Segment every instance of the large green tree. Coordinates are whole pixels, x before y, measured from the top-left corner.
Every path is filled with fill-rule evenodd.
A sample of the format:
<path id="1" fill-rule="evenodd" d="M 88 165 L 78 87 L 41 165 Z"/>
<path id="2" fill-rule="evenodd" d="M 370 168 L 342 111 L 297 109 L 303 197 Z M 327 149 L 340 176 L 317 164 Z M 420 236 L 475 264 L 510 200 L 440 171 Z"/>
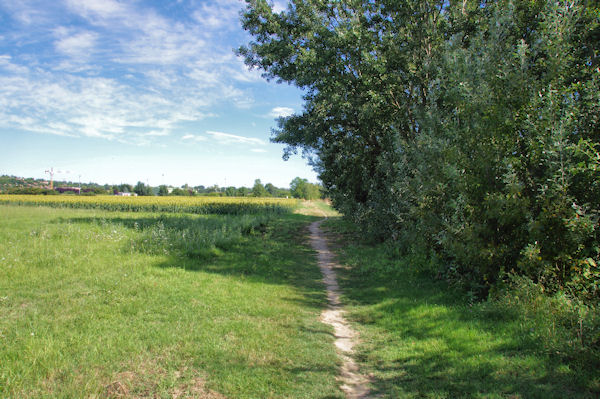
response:
<path id="1" fill-rule="evenodd" d="M 406 149 L 420 130 L 417 117 L 423 104 L 427 104 L 431 82 L 436 74 L 431 62 L 437 55 L 445 29 L 442 14 L 444 1 L 382 1 L 378 2 L 358 1 L 329 2 L 317 1 L 293 1 L 286 12 L 275 14 L 266 1 L 250 0 L 243 19 L 244 27 L 253 34 L 255 41 L 240 50 L 250 65 L 264 69 L 266 77 L 288 82 L 306 89 L 303 113 L 280 120 L 274 141 L 287 144 L 286 156 L 299 150 L 307 156 L 318 172 L 335 205 L 348 215 L 367 226 L 370 233 L 384 237 L 404 221 L 407 210 L 402 191 L 395 185 L 401 178 Z"/>
<path id="2" fill-rule="evenodd" d="M 262 69 L 266 78 L 294 84 L 305 90 L 303 112 L 280 120 L 273 141 L 288 144 L 284 156 L 300 151 L 310 160 L 337 208 L 364 227 L 367 234 L 394 240 L 400 250 L 438 259 L 439 273 L 468 283 L 473 291 L 482 293 L 505 273 L 524 274 L 554 290 L 571 287 L 594 294 L 600 285 L 598 237 L 600 133 L 599 9 L 596 1 L 503 0 L 499 1 L 424 1 L 420 0 L 342 1 L 294 0 L 284 12 L 275 13 L 265 0 L 248 0 L 242 23 L 254 40 L 239 51 L 249 65 Z"/>

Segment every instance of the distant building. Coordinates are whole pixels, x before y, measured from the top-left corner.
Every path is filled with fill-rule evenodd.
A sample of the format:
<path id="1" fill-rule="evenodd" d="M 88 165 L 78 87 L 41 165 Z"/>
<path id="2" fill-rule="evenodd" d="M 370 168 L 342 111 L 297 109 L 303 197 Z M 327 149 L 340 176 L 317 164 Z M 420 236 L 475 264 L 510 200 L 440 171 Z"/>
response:
<path id="1" fill-rule="evenodd" d="M 118 196 L 135 196 L 139 195 L 137 193 L 125 192 L 116 192 L 115 195 Z"/>

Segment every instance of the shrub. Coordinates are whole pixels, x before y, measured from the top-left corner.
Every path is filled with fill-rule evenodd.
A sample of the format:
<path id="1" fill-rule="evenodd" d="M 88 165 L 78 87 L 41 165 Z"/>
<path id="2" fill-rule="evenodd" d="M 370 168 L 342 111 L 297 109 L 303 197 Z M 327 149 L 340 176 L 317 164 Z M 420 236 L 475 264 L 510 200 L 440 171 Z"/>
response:
<path id="1" fill-rule="evenodd" d="M 510 275 L 505 285 L 494 290 L 490 296 L 490 304 L 504 312 L 509 312 L 519 319 L 522 336 L 540 341 L 548 354 L 555 355 L 572 356 L 584 363 L 597 364 L 600 368 L 600 308 L 598 304 L 584 303 L 581 299 L 570 296 L 561 291 L 549 296 L 543 285 L 534 282 L 527 277 Z"/>

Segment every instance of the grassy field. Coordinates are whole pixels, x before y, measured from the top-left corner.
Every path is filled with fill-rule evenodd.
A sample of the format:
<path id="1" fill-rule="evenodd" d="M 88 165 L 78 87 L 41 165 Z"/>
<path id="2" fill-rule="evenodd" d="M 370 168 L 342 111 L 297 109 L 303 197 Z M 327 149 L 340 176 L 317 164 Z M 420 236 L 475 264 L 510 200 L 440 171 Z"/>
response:
<path id="1" fill-rule="evenodd" d="M 64 398 L 83 397 L 116 398 L 343 398 L 336 379 L 340 367 L 330 329 L 318 321 L 326 300 L 314 253 L 307 244 L 307 223 L 325 217 L 343 264 L 349 266 L 339 274 L 349 317 L 361 336 L 357 355 L 363 371 L 371 375 L 377 398 L 600 398 L 600 374 L 597 366 L 548 349 L 539 338 L 535 325 L 494 303 L 474 303 L 444 283 L 418 274 L 414 265 L 389 258 L 380 246 L 360 244 L 352 229 L 336 218 L 337 213 L 322 202 L 302 202 L 294 213 L 269 210 L 247 214 L 204 215 L 175 212 L 130 212 L 0 204 L 0 398 Z"/>
<path id="2" fill-rule="evenodd" d="M 492 302 L 471 303 L 465 295 L 442 282 L 418 274 L 415 265 L 387 257 L 385 249 L 375 245 L 362 245 L 349 227 L 339 220 L 329 220 L 324 226 L 337 237 L 341 261 L 349 267 L 339 274 L 350 318 L 362 338 L 357 352 L 364 371 L 372 375 L 375 392 L 382 398 L 580 398 L 600 398 L 600 365 L 597 360 L 586 358 L 585 354 L 574 360 L 568 353 L 550 352 L 540 338 L 543 332 L 535 330 L 535 323 Z"/>
<path id="3" fill-rule="evenodd" d="M 338 363 L 330 330 L 317 320 L 325 299 L 318 269 L 305 239 L 305 226 L 313 217 L 294 214 L 271 216 L 262 214 L 239 216 L 114 212 L 92 210 L 0 205 L 0 398 L 140 397 L 261 398 L 342 398 L 336 382 Z"/>

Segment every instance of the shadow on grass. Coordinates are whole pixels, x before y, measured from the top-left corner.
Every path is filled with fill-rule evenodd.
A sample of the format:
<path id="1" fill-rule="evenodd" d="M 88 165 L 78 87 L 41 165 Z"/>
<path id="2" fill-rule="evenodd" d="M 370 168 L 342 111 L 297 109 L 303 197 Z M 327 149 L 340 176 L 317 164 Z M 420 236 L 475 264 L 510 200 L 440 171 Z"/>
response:
<path id="1" fill-rule="evenodd" d="M 320 218 L 295 214 L 279 216 L 252 215 L 232 216 L 202 216 L 179 214 L 157 216 L 135 215 L 128 217 L 117 216 L 101 217 L 78 217 L 60 220 L 59 222 L 91 224 L 107 227 L 122 226 L 132 233 L 123 250 L 125 254 L 134 252 L 162 255 L 165 260 L 156 265 L 162 268 L 179 268 L 189 271 L 198 271 L 239 277 L 251 282 L 293 286 L 302 293 L 302 297 L 288 298 L 289 301 L 313 308 L 323 308 L 327 302 L 314 252 L 309 246 L 307 224 Z"/>
<path id="2" fill-rule="evenodd" d="M 376 246 L 347 246 L 341 260 L 352 267 L 340 273 L 341 282 L 352 320 L 357 324 L 362 336 L 358 357 L 366 372 L 372 373 L 374 391 L 384 397 L 403 398 L 600 398 L 600 374 L 594 366 L 577 364 L 566 356 L 548 352 L 537 339 L 534 331 L 524 333 L 518 318 L 487 303 L 469 305 L 468 301 L 445 283 L 432 280 L 386 258 Z"/>

